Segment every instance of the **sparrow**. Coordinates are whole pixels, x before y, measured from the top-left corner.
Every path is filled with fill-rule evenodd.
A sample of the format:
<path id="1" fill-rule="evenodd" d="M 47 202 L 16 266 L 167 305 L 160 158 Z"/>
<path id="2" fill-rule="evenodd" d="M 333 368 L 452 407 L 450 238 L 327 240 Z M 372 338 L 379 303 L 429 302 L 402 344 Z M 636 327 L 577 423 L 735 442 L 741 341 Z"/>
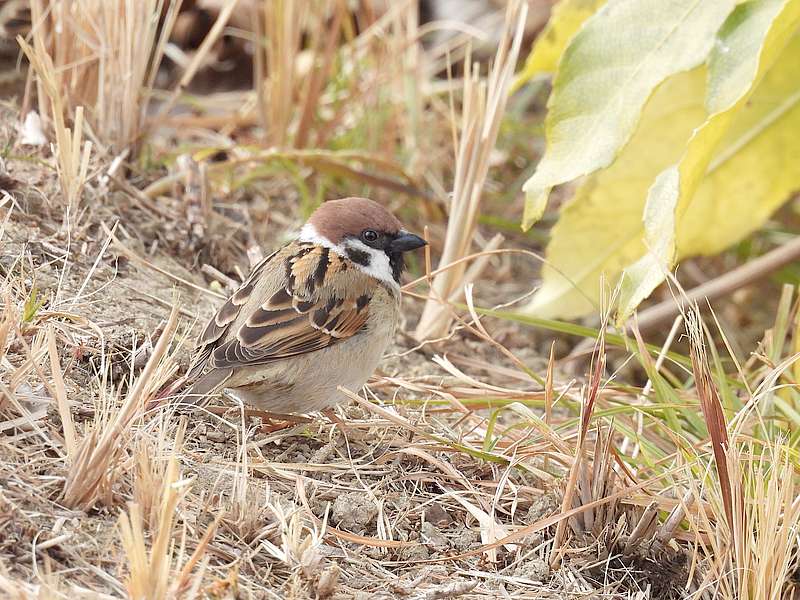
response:
<path id="1" fill-rule="evenodd" d="M 357 391 L 367 382 L 394 335 L 400 311 L 400 281 L 404 268 L 404 253 L 423 247 L 427 241 L 403 229 L 400 222 L 382 206 L 367 198 L 348 198 L 322 203 L 301 229 L 298 238 L 259 262 L 238 289 L 231 295 L 208 323 L 199 338 L 195 356 L 186 375 L 189 384 L 183 397 L 195 401 L 224 389 L 251 407 L 278 413 L 305 413 L 327 409 L 346 399 L 337 386 Z"/>

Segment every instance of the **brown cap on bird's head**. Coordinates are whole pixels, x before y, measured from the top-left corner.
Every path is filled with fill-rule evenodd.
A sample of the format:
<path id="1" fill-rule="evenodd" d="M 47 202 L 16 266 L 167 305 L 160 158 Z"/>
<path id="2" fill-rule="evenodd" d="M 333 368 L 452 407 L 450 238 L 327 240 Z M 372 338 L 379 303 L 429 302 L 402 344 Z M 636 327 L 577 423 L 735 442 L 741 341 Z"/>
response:
<path id="1" fill-rule="evenodd" d="M 314 228 L 316 232 L 334 244 L 339 244 L 346 237 L 350 236 L 357 237 L 365 230 L 370 229 L 393 236 L 397 235 L 402 226 L 399 220 L 378 203 L 366 198 L 352 197 L 343 199 L 325 202 L 312 214 L 308 221 Z"/>

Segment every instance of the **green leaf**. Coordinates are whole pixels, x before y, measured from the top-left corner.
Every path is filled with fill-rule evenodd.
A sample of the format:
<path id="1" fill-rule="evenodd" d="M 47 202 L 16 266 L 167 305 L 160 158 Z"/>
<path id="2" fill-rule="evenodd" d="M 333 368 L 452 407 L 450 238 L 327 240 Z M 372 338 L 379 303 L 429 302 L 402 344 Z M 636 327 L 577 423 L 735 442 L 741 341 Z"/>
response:
<path id="1" fill-rule="evenodd" d="M 709 113 L 722 112 L 732 107 L 751 91 L 754 85 L 773 64 L 788 42 L 800 23 L 800 4 L 793 0 L 759 0 L 745 3 L 736 7 L 719 32 L 718 39 L 709 58 L 709 77 L 706 103 Z"/>
<path id="2" fill-rule="evenodd" d="M 572 38 L 561 60 L 550 99 L 546 123 L 547 149 L 535 173 L 525 184 L 526 204 L 523 227 L 528 229 L 541 215 L 552 187 L 609 166 L 635 130 L 643 107 L 656 86 L 673 74 L 691 69 L 704 61 L 712 46 L 714 35 L 734 6 L 733 0 L 612 0 L 585 22 L 582 29 Z"/>
<path id="3" fill-rule="evenodd" d="M 704 241 L 724 236 L 730 244 L 738 238 L 725 235 L 729 219 L 723 214 L 711 229 L 706 222 L 678 220 L 690 207 L 699 188 L 707 179 L 709 169 L 718 147 L 747 103 L 758 83 L 772 67 L 800 22 L 800 0 L 762 0 L 739 5 L 724 24 L 709 61 L 709 75 L 706 105 L 714 111 L 704 124 L 694 132 L 679 163 L 670 167 L 659 175 L 648 195 L 644 216 L 647 253 L 627 270 L 619 302 L 619 319 L 625 319 L 661 283 L 677 258 L 686 255 L 685 248 L 678 252 L 676 246 L 677 235 L 694 235 L 699 242 L 697 252 L 705 253 Z M 763 196 L 754 196 L 748 191 L 750 209 L 758 213 L 756 206 Z M 749 203 L 739 192 L 740 202 Z M 764 219 L 754 222 L 750 232 Z"/>
<path id="4" fill-rule="evenodd" d="M 31 290 L 29 297 L 26 300 L 23 307 L 22 321 L 27 324 L 32 322 L 44 303 L 44 298 L 39 298 L 38 289 L 34 286 Z"/>
<path id="5" fill-rule="evenodd" d="M 567 44 L 588 18 L 593 15 L 607 0 L 561 0 L 554 8 L 546 26 L 538 36 L 522 70 L 518 73 L 512 85 L 512 93 L 531 80 L 539 76 L 552 74 L 555 70 Z"/>

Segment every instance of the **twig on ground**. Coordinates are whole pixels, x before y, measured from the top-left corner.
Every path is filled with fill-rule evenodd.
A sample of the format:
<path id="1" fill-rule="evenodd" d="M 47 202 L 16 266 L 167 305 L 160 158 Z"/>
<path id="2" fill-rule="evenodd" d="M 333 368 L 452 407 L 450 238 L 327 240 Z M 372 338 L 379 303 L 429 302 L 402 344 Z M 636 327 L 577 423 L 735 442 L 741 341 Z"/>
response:
<path id="1" fill-rule="evenodd" d="M 706 300 L 711 301 L 729 294 L 736 290 L 751 284 L 765 277 L 784 266 L 800 258 L 800 236 L 736 268 L 694 288 L 677 298 L 670 298 L 656 305 L 638 312 L 638 326 L 641 331 L 649 330 L 679 315 L 686 306 Z"/>

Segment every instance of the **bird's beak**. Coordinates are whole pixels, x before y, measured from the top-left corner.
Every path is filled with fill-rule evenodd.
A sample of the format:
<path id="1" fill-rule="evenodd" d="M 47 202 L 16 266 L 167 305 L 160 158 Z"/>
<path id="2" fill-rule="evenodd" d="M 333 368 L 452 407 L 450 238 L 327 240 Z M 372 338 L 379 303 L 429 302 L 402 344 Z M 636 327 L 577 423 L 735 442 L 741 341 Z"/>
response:
<path id="1" fill-rule="evenodd" d="M 422 238 L 414 234 L 401 230 L 394 239 L 390 242 L 389 247 L 392 252 L 405 252 L 417 249 L 427 245 L 427 242 Z"/>

